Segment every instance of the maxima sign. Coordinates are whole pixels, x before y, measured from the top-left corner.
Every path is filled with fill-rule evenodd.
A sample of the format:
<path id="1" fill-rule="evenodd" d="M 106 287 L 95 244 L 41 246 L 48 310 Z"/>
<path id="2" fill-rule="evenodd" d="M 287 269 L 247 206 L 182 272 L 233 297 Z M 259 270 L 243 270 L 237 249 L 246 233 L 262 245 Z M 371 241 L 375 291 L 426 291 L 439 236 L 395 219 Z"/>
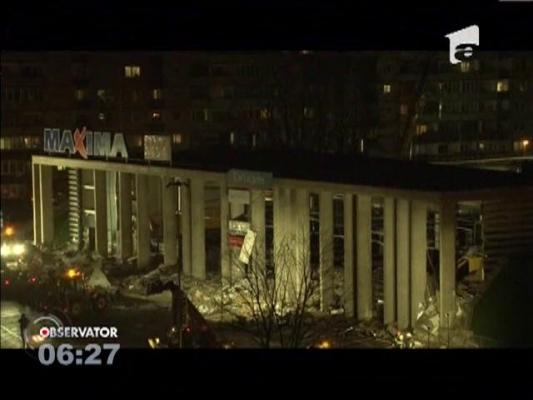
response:
<path id="1" fill-rule="evenodd" d="M 44 128 L 44 151 L 52 153 L 64 153 L 68 152 L 71 155 L 78 153 L 86 160 L 89 156 L 116 157 L 128 158 L 128 153 L 123 134 L 119 133 L 112 134 L 108 132 L 92 132 L 83 127 L 81 130 L 77 129 L 73 132 L 70 130 L 65 130 Z"/>

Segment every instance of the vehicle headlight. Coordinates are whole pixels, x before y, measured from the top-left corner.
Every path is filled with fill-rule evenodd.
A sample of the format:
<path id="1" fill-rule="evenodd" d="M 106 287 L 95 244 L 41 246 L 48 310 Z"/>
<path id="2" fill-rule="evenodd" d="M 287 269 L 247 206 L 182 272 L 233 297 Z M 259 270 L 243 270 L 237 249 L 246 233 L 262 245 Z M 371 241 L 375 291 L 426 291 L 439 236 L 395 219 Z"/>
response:
<path id="1" fill-rule="evenodd" d="M 12 254 L 16 256 L 18 256 L 22 255 L 25 251 L 25 246 L 22 244 L 14 244 L 12 248 Z"/>
<path id="2" fill-rule="evenodd" d="M 12 249 L 10 245 L 6 244 L 2 244 L 0 251 L 2 257 L 7 257 L 11 255 L 12 255 Z"/>

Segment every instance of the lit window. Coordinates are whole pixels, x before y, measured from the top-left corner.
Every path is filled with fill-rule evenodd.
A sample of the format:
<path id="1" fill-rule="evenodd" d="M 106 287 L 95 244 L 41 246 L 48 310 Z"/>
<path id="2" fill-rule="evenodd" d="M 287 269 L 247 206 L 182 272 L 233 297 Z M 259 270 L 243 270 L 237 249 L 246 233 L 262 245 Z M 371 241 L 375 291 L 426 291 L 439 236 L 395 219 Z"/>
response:
<path id="1" fill-rule="evenodd" d="M 160 100 L 162 97 L 162 93 L 161 89 L 153 89 L 152 94 L 152 98 L 155 100 Z"/>
<path id="2" fill-rule="evenodd" d="M 235 136 L 234 132 L 231 132 L 230 135 L 230 144 L 233 145 L 235 140 Z"/>
<path id="3" fill-rule="evenodd" d="M 260 112 L 260 119 L 264 119 L 263 120 L 271 118 L 270 117 L 270 113 L 268 109 L 261 109 Z"/>
<path id="4" fill-rule="evenodd" d="M 391 93 L 391 86 L 390 84 L 387 84 L 383 85 L 383 93 L 387 94 L 390 93 Z"/>
<path id="5" fill-rule="evenodd" d="M 153 112 L 152 115 L 152 119 L 155 120 L 160 120 L 161 116 L 162 115 L 158 112 Z"/>
<path id="6" fill-rule="evenodd" d="M 212 88 L 211 89 L 211 94 L 213 98 L 232 98 L 234 95 L 234 88 L 229 86 L 224 87 L 222 86 L 216 86 Z"/>
<path id="7" fill-rule="evenodd" d="M 141 66 L 133 66 L 129 65 L 131 66 L 125 66 L 125 77 L 130 78 L 140 77 L 141 72 L 140 67 Z"/>
<path id="8" fill-rule="evenodd" d="M 97 90 L 97 97 L 101 99 L 103 101 L 105 101 L 107 97 L 107 93 L 106 90 L 102 89 L 98 89 L 100 90 Z"/>
<path id="9" fill-rule="evenodd" d="M 460 63 L 460 68 L 462 73 L 466 73 L 470 71 L 471 67 L 471 66 L 470 62 L 466 61 Z"/>
<path id="10" fill-rule="evenodd" d="M 479 143 L 479 149 L 482 150 L 485 148 L 485 147 L 484 143 Z"/>
<path id="11" fill-rule="evenodd" d="M 304 107 L 304 117 L 310 119 L 312 119 L 314 116 L 314 109 L 310 107 Z"/>
<path id="12" fill-rule="evenodd" d="M 422 135 L 426 133 L 428 128 L 426 124 L 420 124 L 416 126 L 416 134 L 418 135 Z"/>
<path id="13" fill-rule="evenodd" d="M 81 89 L 77 89 L 75 92 L 75 96 L 76 100 L 81 101 L 85 99 L 86 95 L 86 94 L 85 90 Z"/>
<path id="14" fill-rule="evenodd" d="M 497 83 L 496 88 L 497 92 L 507 92 L 509 89 L 509 81 L 507 80 L 499 80 L 501 81 L 497 81 Z"/>
<path id="15" fill-rule="evenodd" d="M 181 144 L 182 142 L 182 135 L 180 134 L 174 134 L 173 137 L 173 143 L 176 144 Z"/>
<path id="16" fill-rule="evenodd" d="M 408 112 L 408 105 L 406 104 L 401 104 L 400 107 L 400 114 L 402 115 L 406 115 Z"/>

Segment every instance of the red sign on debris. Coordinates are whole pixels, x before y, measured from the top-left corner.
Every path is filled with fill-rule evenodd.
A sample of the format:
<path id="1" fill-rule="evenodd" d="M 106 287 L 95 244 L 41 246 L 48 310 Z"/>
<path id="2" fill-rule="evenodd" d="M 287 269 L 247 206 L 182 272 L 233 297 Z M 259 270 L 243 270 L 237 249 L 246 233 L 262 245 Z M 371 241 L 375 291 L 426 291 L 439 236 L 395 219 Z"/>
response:
<path id="1" fill-rule="evenodd" d="M 233 235 L 229 235 L 228 239 L 228 243 L 230 247 L 238 248 L 242 247 L 244 240 L 244 236 Z"/>

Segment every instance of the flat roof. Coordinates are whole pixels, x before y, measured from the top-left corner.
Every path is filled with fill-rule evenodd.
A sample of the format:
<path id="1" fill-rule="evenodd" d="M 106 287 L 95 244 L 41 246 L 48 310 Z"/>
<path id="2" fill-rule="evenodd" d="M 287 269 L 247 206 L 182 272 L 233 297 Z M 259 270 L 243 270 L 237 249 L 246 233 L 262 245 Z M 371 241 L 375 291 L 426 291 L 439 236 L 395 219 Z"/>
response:
<path id="1" fill-rule="evenodd" d="M 86 160 L 76 157 L 58 157 L 54 155 L 37 154 L 33 156 L 54 159 L 53 165 L 59 165 L 62 159 L 87 163 L 91 161 L 126 165 L 130 168 L 135 166 L 172 168 L 202 172 L 225 173 L 232 169 L 237 169 L 266 172 L 271 172 L 275 178 L 374 187 L 427 192 L 465 192 L 503 188 L 533 186 L 532 175 L 447 165 L 436 165 L 421 161 L 398 160 L 354 155 L 317 154 L 301 150 L 285 151 L 270 151 L 242 149 L 214 149 L 173 152 L 172 164 L 163 162 L 147 162 L 130 154 L 128 161 L 94 158 Z"/>
<path id="2" fill-rule="evenodd" d="M 241 169 L 272 172 L 275 178 L 282 178 L 317 181 L 424 191 L 463 191 L 529 185 L 533 184 L 531 177 L 517 173 L 476 169 L 456 166 L 435 165 L 420 161 L 409 161 L 348 155 L 319 154 L 303 151 L 264 151 L 238 150 L 224 151 L 213 149 L 208 150 L 173 153 L 173 166 L 183 168 L 224 172 L 230 169 Z"/>

